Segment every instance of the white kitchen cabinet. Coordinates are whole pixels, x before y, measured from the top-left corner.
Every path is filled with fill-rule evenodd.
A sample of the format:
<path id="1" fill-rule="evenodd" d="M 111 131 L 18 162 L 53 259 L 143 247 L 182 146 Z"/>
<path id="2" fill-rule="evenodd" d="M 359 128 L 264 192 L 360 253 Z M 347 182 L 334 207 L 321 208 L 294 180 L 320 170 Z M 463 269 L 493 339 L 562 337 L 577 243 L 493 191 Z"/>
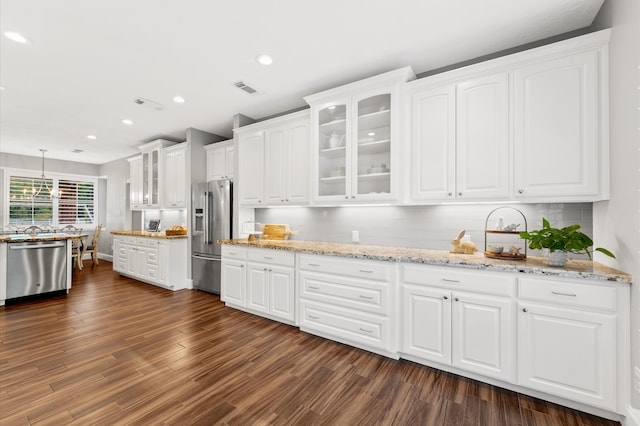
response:
<path id="1" fill-rule="evenodd" d="M 241 309 L 282 322 L 290 324 L 295 324 L 295 257 L 293 253 L 276 250 L 230 246 L 223 246 L 222 255 L 222 275 L 221 298 L 227 305 Z"/>
<path id="2" fill-rule="evenodd" d="M 239 205 L 243 207 L 263 207 L 267 204 L 264 201 L 264 175 L 265 169 L 264 146 L 264 131 L 254 131 L 246 133 L 238 131 L 238 177 L 237 182 L 239 198 Z"/>
<path id="3" fill-rule="evenodd" d="M 271 206 L 292 205 L 302 205 L 308 203 L 309 197 L 309 153 L 310 144 L 309 113 L 306 111 L 293 117 L 293 121 L 282 122 L 278 121 L 272 128 L 265 130 L 265 197 L 267 205 Z"/>
<path id="4" fill-rule="evenodd" d="M 131 209 L 136 210 L 152 208 L 157 209 L 163 207 L 164 187 L 164 180 L 163 167 L 164 163 L 163 148 L 168 147 L 175 144 L 175 142 L 159 139 L 145 144 L 139 148 L 142 154 L 129 160 L 130 164 L 130 193 Z"/>
<path id="5" fill-rule="evenodd" d="M 409 90 L 411 101 L 411 199 L 416 202 L 490 199 L 499 200 L 509 199 L 509 129 L 508 72 L 502 73 L 433 86 L 428 79 L 411 84 Z"/>
<path id="6" fill-rule="evenodd" d="M 152 284 L 173 290 L 186 289 L 187 269 L 187 238 L 180 238 L 164 239 L 127 236 L 114 236 L 114 252 L 115 260 L 113 264 L 113 270 L 127 276 Z"/>
<path id="7" fill-rule="evenodd" d="M 233 179 L 235 159 L 235 149 L 233 140 L 227 140 L 210 144 L 205 146 L 207 170 L 206 175 L 208 181 L 222 179 Z"/>
<path id="8" fill-rule="evenodd" d="M 130 209 L 135 210 L 140 209 L 144 207 L 143 198 L 143 180 L 142 155 L 129 159 L 130 177 Z"/>
<path id="9" fill-rule="evenodd" d="M 187 183 L 187 157 L 188 143 L 184 143 L 163 149 L 164 161 L 163 165 L 164 181 L 164 198 L 163 203 L 166 208 L 174 208 L 181 209 L 187 207 L 187 194 L 189 194 L 189 186 Z"/>
<path id="10" fill-rule="evenodd" d="M 305 205 L 309 201 L 309 111 L 302 111 L 258 123 L 234 130 L 238 136 L 239 188 L 241 207 L 258 207 L 292 205 Z"/>
<path id="11" fill-rule="evenodd" d="M 395 335 L 395 278 L 392 265 L 379 262 L 303 254 L 298 256 L 300 300 L 299 323 L 301 330 L 375 352 L 390 357 L 397 358 L 397 339 Z"/>
<path id="12" fill-rule="evenodd" d="M 399 185 L 402 174 L 398 167 L 401 154 L 402 138 L 401 119 L 402 115 L 401 88 L 404 83 L 416 77 L 409 67 L 400 69 L 324 92 L 305 97 L 311 108 L 313 186 L 313 200 L 318 203 L 339 204 L 378 201 L 395 201 L 399 196 Z"/>
<path id="13" fill-rule="evenodd" d="M 610 410 L 616 409 L 616 302 L 616 292 L 613 287 L 599 286 L 556 280 L 520 279 L 520 301 L 518 305 L 518 383 L 523 386 Z"/>
<path id="14" fill-rule="evenodd" d="M 513 278 L 483 273 L 477 277 L 470 273 L 418 265 L 402 265 L 402 336 L 401 351 L 414 357 L 417 362 L 432 361 L 508 382 L 514 382 L 515 346 L 512 336 L 515 328 L 515 317 L 513 313 L 515 282 Z M 485 293 L 470 292 L 475 288 Z"/>
<path id="15" fill-rule="evenodd" d="M 597 201 L 608 197 L 608 148 L 606 130 L 606 98 L 601 92 L 607 90 L 607 84 L 603 77 L 606 73 L 607 63 L 603 51 L 593 50 L 540 61 L 514 70 L 514 112 L 515 198 L 524 200 L 549 199 L 561 199 L 565 201 Z"/>

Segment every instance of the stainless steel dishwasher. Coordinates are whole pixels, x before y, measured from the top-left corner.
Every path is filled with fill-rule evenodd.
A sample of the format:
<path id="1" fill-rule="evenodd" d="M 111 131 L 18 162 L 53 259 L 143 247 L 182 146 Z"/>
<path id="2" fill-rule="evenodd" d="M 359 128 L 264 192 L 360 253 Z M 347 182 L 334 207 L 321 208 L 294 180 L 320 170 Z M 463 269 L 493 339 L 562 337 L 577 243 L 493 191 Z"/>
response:
<path id="1" fill-rule="evenodd" d="M 67 275 L 67 258 L 66 241 L 41 241 L 33 242 L 9 243 L 7 253 L 7 299 L 44 293 L 66 289 Z"/>

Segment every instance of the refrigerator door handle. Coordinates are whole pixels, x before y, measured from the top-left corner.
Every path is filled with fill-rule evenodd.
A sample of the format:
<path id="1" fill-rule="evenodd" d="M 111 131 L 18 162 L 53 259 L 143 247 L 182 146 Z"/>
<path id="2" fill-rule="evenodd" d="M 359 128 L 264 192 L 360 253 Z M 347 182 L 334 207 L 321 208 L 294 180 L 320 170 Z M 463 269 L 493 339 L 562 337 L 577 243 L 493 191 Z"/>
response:
<path id="1" fill-rule="evenodd" d="M 205 190 L 204 195 L 204 218 L 203 222 L 204 228 L 204 244 L 207 245 L 209 244 L 209 192 Z"/>
<path id="2" fill-rule="evenodd" d="M 196 255 L 192 255 L 192 258 L 204 260 L 211 261 L 221 261 L 221 258 L 217 257 L 208 257 Z"/>

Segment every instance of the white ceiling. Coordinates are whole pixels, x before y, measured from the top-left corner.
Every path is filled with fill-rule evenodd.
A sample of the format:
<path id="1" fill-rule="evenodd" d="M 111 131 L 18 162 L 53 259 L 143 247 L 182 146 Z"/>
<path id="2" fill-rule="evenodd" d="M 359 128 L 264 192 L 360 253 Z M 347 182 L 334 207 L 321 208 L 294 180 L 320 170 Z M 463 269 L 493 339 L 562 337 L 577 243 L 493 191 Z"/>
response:
<path id="1" fill-rule="evenodd" d="M 0 0 L 0 30 L 21 32 L 32 41 L 24 46 L 0 36 L 0 85 L 6 89 L 0 92 L 0 152 L 39 156 L 41 147 L 48 150 L 46 157 L 99 164 L 135 154 L 139 144 L 160 137 L 184 140 L 186 128 L 192 127 L 230 137 L 234 113 L 260 118 L 306 105 L 301 97 L 409 64 L 416 74 L 591 25 L 604 0 L 284 0 L 184 1 L 154 0 Z M 132 102 L 139 96 L 164 104 L 162 112 L 147 109 Z M 253 97 L 232 86 L 239 79 L 262 91 Z M 267 68 L 253 61 L 263 51 L 273 56 L 275 62 Z M 171 100 L 176 94 L 186 98 L 186 104 L 176 104 Z M 128 127 L 120 121 L 127 117 L 135 122 Z M 98 137 L 93 141 L 86 138 L 90 133 Z"/>

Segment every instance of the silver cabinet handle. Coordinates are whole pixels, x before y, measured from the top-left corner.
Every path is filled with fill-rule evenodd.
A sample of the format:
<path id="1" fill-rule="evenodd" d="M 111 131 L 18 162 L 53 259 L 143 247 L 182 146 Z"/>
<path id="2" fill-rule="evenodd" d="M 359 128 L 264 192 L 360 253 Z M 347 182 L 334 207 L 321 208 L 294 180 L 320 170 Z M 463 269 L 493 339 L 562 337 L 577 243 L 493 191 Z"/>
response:
<path id="1" fill-rule="evenodd" d="M 518 192 L 519 194 L 523 194 L 524 192 L 524 190 L 523 189 L 519 189 Z"/>
<path id="2" fill-rule="evenodd" d="M 313 286 L 308 286 L 309 289 L 315 290 L 319 290 L 320 288 L 321 287 Z"/>
<path id="3" fill-rule="evenodd" d="M 240 267 L 243 268 L 246 266 L 243 264 L 241 264 Z"/>
<path id="4" fill-rule="evenodd" d="M 308 266 L 317 267 L 318 267 L 321 265 L 313 263 L 309 263 Z"/>
<path id="5" fill-rule="evenodd" d="M 462 192 L 458 192 L 458 196 L 462 196 Z"/>
<path id="6" fill-rule="evenodd" d="M 273 260 L 273 257 L 267 256 L 262 257 L 266 260 Z"/>
<path id="7" fill-rule="evenodd" d="M 566 293 L 554 291 L 552 289 L 552 294 L 556 295 L 572 297 L 576 297 L 577 295 L 573 293 Z"/>
<path id="8" fill-rule="evenodd" d="M 460 282 L 459 280 L 455 280 L 444 278 L 443 277 L 442 281 L 447 282 L 455 283 L 459 283 Z"/>
<path id="9" fill-rule="evenodd" d="M 308 314 L 308 318 L 314 319 L 316 320 L 320 319 L 319 317 Z"/>
<path id="10" fill-rule="evenodd" d="M 374 271 L 372 270 L 366 270 L 360 269 L 360 272 L 365 273 L 374 273 Z"/>
<path id="11" fill-rule="evenodd" d="M 373 296 L 359 295 L 360 298 L 369 300 L 373 299 Z"/>
<path id="12" fill-rule="evenodd" d="M 527 311 L 528 313 L 528 309 L 527 308 L 523 308 L 522 311 L 526 313 Z"/>
<path id="13" fill-rule="evenodd" d="M 267 268 L 263 268 L 263 271 L 268 271 L 268 269 Z"/>
<path id="14" fill-rule="evenodd" d="M 373 333 L 373 330 L 368 330 L 361 327 L 360 326 L 359 330 L 367 333 Z"/>
<path id="15" fill-rule="evenodd" d="M 228 252 L 229 255 L 235 255 L 238 253 L 234 252 Z"/>
<path id="16" fill-rule="evenodd" d="M 448 296 L 443 296 L 444 301 L 445 300 L 448 300 Z"/>
<path id="17" fill-rule="evenodd" d="M 454 298 L 454 301 L 459 301 L 459 298 L 455 297 L 457 298 Z"/>

